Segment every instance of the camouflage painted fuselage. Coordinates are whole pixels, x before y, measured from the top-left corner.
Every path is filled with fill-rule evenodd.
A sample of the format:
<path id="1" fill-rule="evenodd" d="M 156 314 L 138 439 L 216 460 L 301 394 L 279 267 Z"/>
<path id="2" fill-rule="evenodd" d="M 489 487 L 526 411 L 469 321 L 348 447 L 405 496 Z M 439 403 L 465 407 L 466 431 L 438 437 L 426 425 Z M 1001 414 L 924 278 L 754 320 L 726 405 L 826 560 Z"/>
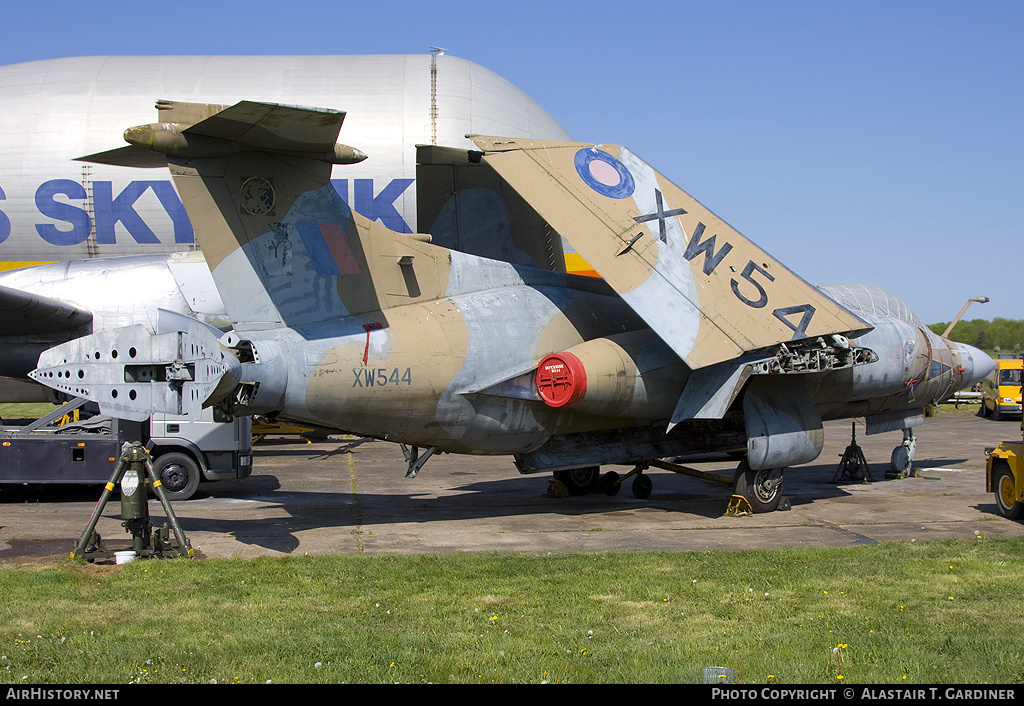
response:
<path id="1" fill-rule="evenodd" d="M 683 384 L 679 379 L 672 390 L 635 390 L 636 404 L 623 404 L 623 410 L 643 410 L 644 421 L 634 416 L 598 416 L 546 406 L 535 394 L 529 376 L 543 356 L 592 339 L 644 329 L 637 316 L 598 281 L 504 264 L 451 252 L 444 298 L 346 317 L 309 328 L 288 329 L 283 342 L 280 328 L 265 342 L 258 331 L 248 334 L 257 349 L 278 347 L 287 371 L 287 385 L 274 388 L 275 396 L 263 385 L 251 404 L 256 409 L 279 412 L 285 417 L 401 442 L 461 453 L 515 454 L 534 449 L 555 434 L 622 427 L 667 418 Z M 661 364 L 681 365 L 658 341 L 652 341 L 643 359 L 658 356 Z"/>

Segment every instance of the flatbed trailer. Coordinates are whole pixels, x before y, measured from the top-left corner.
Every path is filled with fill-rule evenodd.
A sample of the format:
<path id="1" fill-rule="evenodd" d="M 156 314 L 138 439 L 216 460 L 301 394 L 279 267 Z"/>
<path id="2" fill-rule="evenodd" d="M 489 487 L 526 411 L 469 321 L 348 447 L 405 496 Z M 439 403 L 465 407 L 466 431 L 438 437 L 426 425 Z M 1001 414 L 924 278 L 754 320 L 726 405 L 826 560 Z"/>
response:
<path id="1" fill-rule="evenodd" d="M 151 455 L 154 468 L 170 500 L 186 500 L 195 493 L 201 481 L 240 479 L 250 476 L 252 466 L 252 443 L 251 420 L 247 417 L 218 419 L 213 410 L 204 410 L 204 420 L 190 423 L 186 418 L 158 414 L 148 421 L 136 422 L 106 417 L 93 417 L 86 420 L 57 426 L 51 425 L 84 404 L 85 400 L 78 399 L 25 426 L 0 426 L 0 484 L 106 484 L 126 442 L 139 441 Z"/>

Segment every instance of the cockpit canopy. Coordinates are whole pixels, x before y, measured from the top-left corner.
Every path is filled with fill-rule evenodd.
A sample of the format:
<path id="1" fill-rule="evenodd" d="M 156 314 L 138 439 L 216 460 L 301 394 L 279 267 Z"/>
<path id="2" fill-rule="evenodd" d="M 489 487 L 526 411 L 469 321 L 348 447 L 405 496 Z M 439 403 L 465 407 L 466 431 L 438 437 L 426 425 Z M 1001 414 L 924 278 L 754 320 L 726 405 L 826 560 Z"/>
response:
<path id="1" fill-rule="evenodd" d="M 817 288 L 854 313 L 878 316 L 887 316 L 899 319 L 917 328 L 925 328 L 924 323 L 909 307 L 906 303 L 891 293 L 878 287 L 860 284 L 839 284 L 835 285 L 819 285 Z"/>

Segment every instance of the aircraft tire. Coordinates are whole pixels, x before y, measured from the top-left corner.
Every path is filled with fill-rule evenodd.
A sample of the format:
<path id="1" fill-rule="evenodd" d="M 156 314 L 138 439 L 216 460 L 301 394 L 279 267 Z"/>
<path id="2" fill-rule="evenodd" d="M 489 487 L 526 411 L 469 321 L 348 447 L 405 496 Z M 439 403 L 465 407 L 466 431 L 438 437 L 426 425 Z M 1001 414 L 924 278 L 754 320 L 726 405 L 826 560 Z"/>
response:
<path id="1" fill-rule="evenodd" d="M 601 477 L 597 491 L 609 496 L 614 496 L 618 494 L 621 489 L 621 485 L 619 482 L 619 474 L 613 470 Z"/>
<path id="2" fill-rule="evenodd" d="M 1024 509 L 1024 503 L 1015 500 L 1015 482 L 1013 474 L 1008 464 L 1001 462 L 994 468 L 993 486 L 998 511 L 1001 516 L 1012 520 L 1020 518 Z"/>
<path id="3" fill-rule="evenodd" d="M 782 476 L 784 469 L 764 469 L 755 471 L 749 468 L 748 462 L 744 460 L 738 466 L 735 477 L 735 494 L 742 496 L 748 501 L 754 513 L 766 513 L 776 510 L 781 500 Z"/>
<path id="4" fill-rule="evenodd" d="M 901 478 L 905 477 L 909 474 L 911 467 L 911 461 L 908 447 L 901 445 L 894 448 L 891 456 L 890 469 L 892 473 L 898 474 Z"/>
<path id="5" fill-rule="evenodd" d="M 635 498 L 640 499 L 646 499 L 651 495 L 653 484 L 649 476 L 647 476 L 641 473 L 636 475 L 632 484 L 632 492 Z"/>
<path id="6" fill-rule="evenodd" d="M 186 500 L 192 497 L 198 488 L 200 480 L 200 469 L 193 459 L 186 454 L 178 453 L 168 453 L 160 456 L 153 461 L 153 469 L 156 476 L 160 481 L 167 499 L 172 502 Z"/>
<path id="7" fill-rule="evenodd" d="M 576 496 L 590 494 L 596 489 L 600 480 L 600 466 L 592 466 L 559 471 L 555 471 L 553 475 L 555 479 L 561 482 L 569 492 L 570 496 Z"/>

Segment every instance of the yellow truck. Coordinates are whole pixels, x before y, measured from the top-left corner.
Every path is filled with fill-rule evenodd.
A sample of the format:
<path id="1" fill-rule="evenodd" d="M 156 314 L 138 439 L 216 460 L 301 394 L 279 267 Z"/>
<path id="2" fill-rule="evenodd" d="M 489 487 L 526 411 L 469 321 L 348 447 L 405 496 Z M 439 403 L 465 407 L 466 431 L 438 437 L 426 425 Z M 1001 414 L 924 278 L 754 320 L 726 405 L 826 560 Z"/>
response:
<path id="1" fill-rule="evenodd" d="M 1021 422 L 1021 438 L 1015 441 L 1004 441 L 994 448 L 986 448 L 986 492 L 994 492 L 998 513 L 1004 517 L 1011 519 L 1019 519 L 1024 512 L 1024 420 Z M 1021 386 L 1022 359 L 1000 359 L 994 374 L 989 380 L 999 382 L 999 394 L 1011 402 L 1016 398 L 1016 411 L 1020 411 L 1021 395 L 1024 390 Z M 987 396 L 989 386 L 986 380 L 984 392 Z M 995 406 L 997 419 L 1001 407 Z M 1016 386 L 1010 381 L 1016 379 Z M 1004 379 L 1009 382 L 1003 384 Z M 1004 402 L 1004 409 L 1008 402 Z"/>
<path id="2" fill-rule="evenodd" d="M 1021 387 L 1022 381 L 1022 365 L 1024 361 L 1020 358 L 1012 359 L 999 359 L 993 373 L 981 383 L 982 401 L 982 412 L 985 417 L 991 417 L 997 420 L 1008 414 L 1021 415 L 1022 409 Z"/>

